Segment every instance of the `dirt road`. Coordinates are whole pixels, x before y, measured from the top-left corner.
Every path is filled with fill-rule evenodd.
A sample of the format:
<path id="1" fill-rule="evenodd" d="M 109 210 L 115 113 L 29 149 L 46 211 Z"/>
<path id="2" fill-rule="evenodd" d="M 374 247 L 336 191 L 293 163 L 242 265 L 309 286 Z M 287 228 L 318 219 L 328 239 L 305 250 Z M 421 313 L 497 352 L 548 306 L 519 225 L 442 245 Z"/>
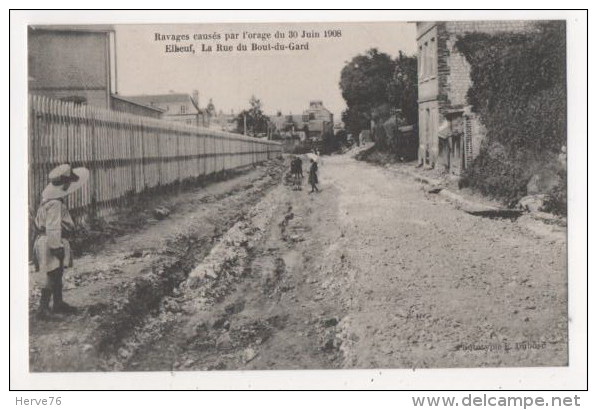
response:
<path id="1" fill-rule="evenodd" d="M 308 190 L 295 191 L 283 183 L 266 185 L 259 200 L 229 203 L 216 201 L 212 205 L 225 212 L 231 206 L 242 207 L 242 216 L 200 255 L 195 255 L 187 279 L 176 284 L 153 311 L 112 349 L 96 353 L 103 358 L 96 367 L 107 370 L 174 370 L 461 367 L 496 366 L 559 366 L 567 364 L 567 294 L 565 237 L 539 236 L 520 221 L 475 217 L 455 208 L 443 197 L 426 193 L 420 184 L 403 174 L 357 161 L 347 155 L 324 158 L 320 168 L 321 194 L 307 194 Z M 199 226 L 188 235 L 201 235 Z"/>

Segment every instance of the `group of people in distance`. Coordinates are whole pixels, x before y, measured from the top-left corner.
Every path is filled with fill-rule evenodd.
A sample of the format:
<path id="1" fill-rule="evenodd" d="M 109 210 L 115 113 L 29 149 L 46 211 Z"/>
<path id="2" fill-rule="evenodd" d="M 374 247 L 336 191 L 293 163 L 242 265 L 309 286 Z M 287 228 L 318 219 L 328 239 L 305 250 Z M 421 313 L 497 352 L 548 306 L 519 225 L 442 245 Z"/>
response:
<path id="1" fill-rule="evenodd" d="M 290 171 L 292 179 L 293 185 L 293 190 L 302 190 L 303 170 L 303 162 L 299 156 L 294 156 L 291 161 L 290 167 Z M 314 153 L 308 154 L 310 162 L 310 167 L 309 171 L 308 182 L 312 189 L 309 193 L 318 192 L 320 191 L 317 186 L 318 182 L 318 166 L 317 162 L 318 156 Z"/>

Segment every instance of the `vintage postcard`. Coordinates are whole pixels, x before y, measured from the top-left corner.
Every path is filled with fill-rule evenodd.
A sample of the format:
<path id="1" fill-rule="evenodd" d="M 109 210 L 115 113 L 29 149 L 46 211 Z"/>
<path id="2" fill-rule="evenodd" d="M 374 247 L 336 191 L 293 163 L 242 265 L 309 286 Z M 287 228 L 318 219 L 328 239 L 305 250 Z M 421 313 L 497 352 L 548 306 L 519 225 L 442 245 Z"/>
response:
<path id="1" fill-rule="evenodd" d="M 318 21 L 219 22 L 200 19 L 173 24 L 154 19 L 143 24 L 30 21 L 26 22 L 26 136 L 28 222 L 23 235 L 22 272 L 11 271 L 11 278 L 29 276 L 21 297 L 27 331 L 24 340 L 24 372 L 33 378 L 58 372 L 65 378 L 87 371 L 90 377 L 145 372 L 166 377 L 242 371 L 318 370 L 443 371 L 460 368 L 539 373 L 580 366 L 578 348 L 571 347 L 571 317 L 584 317 L 571 303 L 586 301 L 586 294 L 569 292 L 572 279 L 583 289 L 583 271 L 571 278 L 568 218 L 572 211 L 569 192 L 570 120 L 570 46 L 576 24 L 566 13 L 484 13 L 483 18 L 464 13 L 434 12 L 404 15 L 395 12 L 390 19 L 330 19 L 329 13 Z"/>

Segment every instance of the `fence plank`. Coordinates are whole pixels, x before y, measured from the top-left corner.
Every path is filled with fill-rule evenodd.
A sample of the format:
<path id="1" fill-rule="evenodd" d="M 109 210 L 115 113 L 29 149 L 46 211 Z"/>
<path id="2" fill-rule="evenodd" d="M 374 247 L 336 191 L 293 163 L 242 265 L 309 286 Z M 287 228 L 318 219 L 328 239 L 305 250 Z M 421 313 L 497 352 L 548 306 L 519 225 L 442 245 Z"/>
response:
<path id="1" fill-rule="evenodd" d="M 48 182 L 47 175 L 52 168 L 67 161 L 75 166 L 86 166 L 90 171 L 89 185 L 66 200 L 77 220 L 106 216 L 128 203 L 129 199 L 159 185 L 164 187 L 213 173 L 259 162 L 281 153 L 281 144 L 225 132 L 112 111 L 92 106 L 86 106 L 50 99 L 44 96 L 29 95 L 29 194 L 30 208 L 34 209 L 41 201 L 41 193 Z"/>

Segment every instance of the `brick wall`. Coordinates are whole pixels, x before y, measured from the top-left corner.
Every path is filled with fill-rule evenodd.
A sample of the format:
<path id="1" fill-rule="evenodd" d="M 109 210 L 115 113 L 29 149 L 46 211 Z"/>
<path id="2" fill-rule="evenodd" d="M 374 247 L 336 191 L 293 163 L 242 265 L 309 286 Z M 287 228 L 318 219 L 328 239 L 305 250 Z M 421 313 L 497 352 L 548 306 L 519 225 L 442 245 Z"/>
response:
<path id="1" fill-rule="evenodd" d="M 487 33 L 510 32 L 531 32 L 536 30 L 535 25 L 538 21 L 528 20 L 482 20 L 480 21 L 450 21 L 444 22 L 448 31 L 455 34 L 463 34 L 467 32 L 483 32 Z"/>
<path id="2" fill-rule="evenodd" d="M 466 95 L 468 90 L 471 86 L 470 71 L 470 66 L 463 55 L 456 50 L 455 44 L 459 37 L 472 32 L 483 32 L 493 34 L 503 32 L 532 32 L 537 30 L 536 21 L 524 20 L 514 20 L 506 21 L 497 20 L 493 21 L 464 21 L 426 22 L 417 24 L 417 40 L 419 46 L 433 36 L 437 45 L 436 64 L 438 74 L 430 80 L 419 77 L 419 105 L 420 113 L 419 130 L 420 142 L 419 159 L 421 163 L 424 146 L 428 147 L 430 158 L 430 164 L 438 162 L 438 147 L 437 136 L 439 123 L 445 120 L 446 111 L 468 106 Z M 481 143 L 485 134 L 485 129 L 478 116 L 468 112 L 470 116 L 472 135 L 471 141 L 473 158 L 478 155 Z M 426 127 L 426 109 L 435 110 L 435 116 L 431 114 L 431 119 Z"/>

